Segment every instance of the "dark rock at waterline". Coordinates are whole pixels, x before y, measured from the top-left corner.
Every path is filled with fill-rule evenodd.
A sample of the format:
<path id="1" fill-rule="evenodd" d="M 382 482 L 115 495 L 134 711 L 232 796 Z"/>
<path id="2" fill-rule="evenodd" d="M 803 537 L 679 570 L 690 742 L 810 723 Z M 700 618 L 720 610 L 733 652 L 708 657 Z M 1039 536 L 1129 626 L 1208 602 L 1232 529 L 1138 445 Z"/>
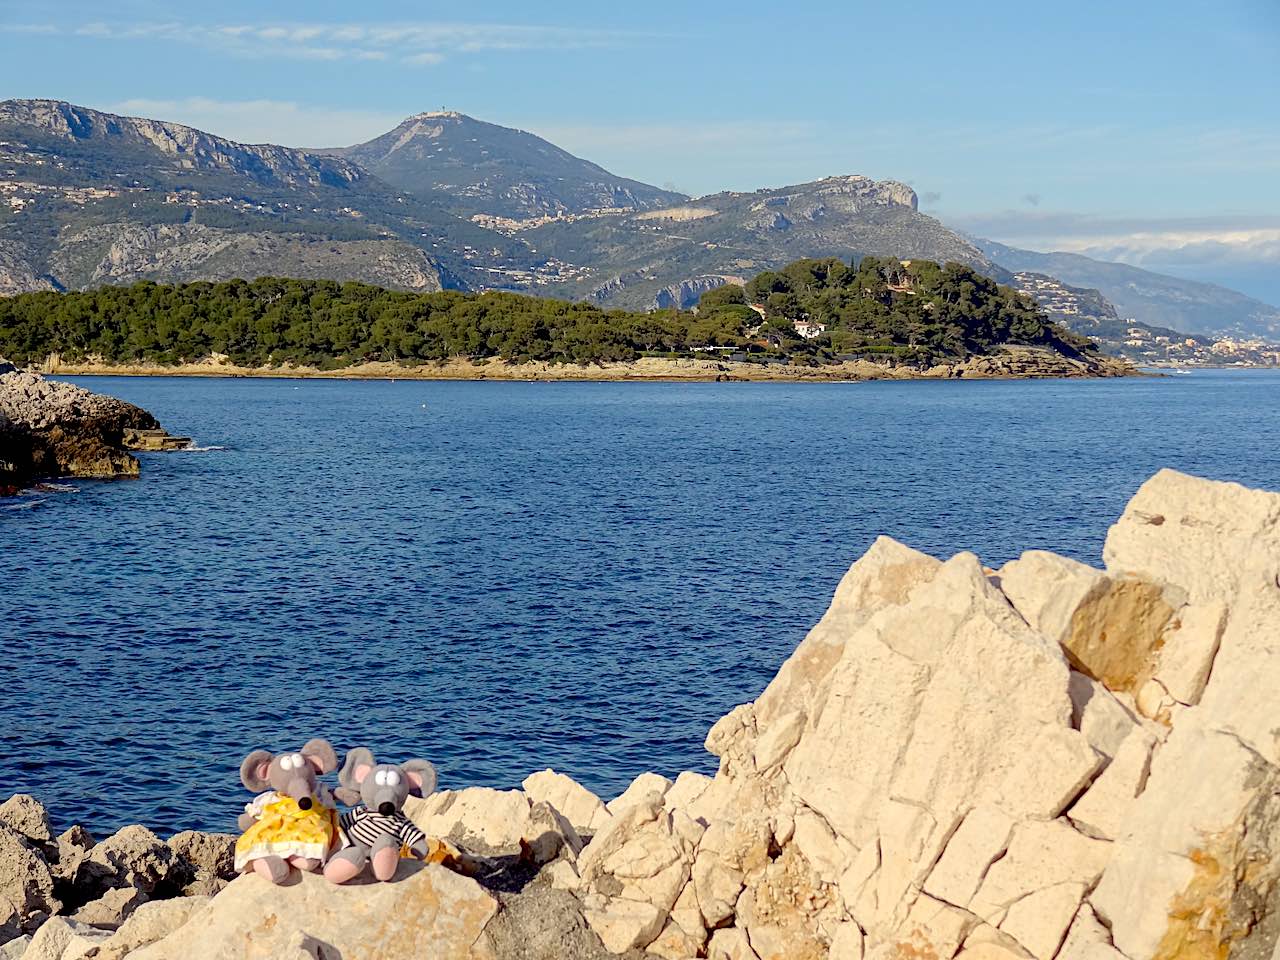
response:
<path id="1" fill-rule="evenodd" d="M 112 397 L 100 395 L 73 384 L 51 381 L 0 360 L 0 495 L 12 494 L 33 480 L 44 477 L 90 477 L 105 478 L 138 476 L 139 464 L 128 449 L 169 449 L 183 438 L 169 438 L 153 415 L 141 408 Z M 160 443 L 159 436 L 175 442 L 167 444 Z"/>

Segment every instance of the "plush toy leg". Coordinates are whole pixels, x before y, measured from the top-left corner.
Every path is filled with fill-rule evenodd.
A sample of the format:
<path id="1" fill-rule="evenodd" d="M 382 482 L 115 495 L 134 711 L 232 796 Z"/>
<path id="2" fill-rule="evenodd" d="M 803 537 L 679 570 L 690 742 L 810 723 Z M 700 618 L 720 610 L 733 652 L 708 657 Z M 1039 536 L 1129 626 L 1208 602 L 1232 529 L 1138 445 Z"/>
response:
<path id="1" fill-rule="evenodd" d="M 301 871 L 306 872 L 315 872 L 320 865 L 320 861 L 315 858 L 309 858 L 297 856 L 289 857 L 288 862 Z"/>
<path id="2" fill-rule="evenodd" d="M 353 878 L 361 872 L 369 858 L 369 848 L 362 845 L 354 845 L 345 848 L 333 854 L 325 865 L 323 873 L 326 879 L 334 883 L 343 883 Z"/>
<path id="3" fill-rule="evenodd" d="M 374 875 L 379 881 L 389 881 L 394 875 L 398 866 L 400 845 L 398 838 L 387 835 L 383 835 L 374 845 L 371 856 Z"/>
<path id="4" fill-rule="evenodd" d="M 266 856 L 253 860 L 253 870 L 274 884 L 281 884 L 289 874 L 289 866 L 284 860 L 277 856 Z"/>

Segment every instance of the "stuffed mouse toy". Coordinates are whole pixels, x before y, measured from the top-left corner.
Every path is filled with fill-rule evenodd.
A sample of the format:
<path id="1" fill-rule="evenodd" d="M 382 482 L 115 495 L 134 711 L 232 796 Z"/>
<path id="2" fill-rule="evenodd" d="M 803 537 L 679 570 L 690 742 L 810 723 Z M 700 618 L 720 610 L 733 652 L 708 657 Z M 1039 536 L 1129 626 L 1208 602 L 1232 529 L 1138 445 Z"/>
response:
<path id="1" fill-rule="evenodd" d="M 382 882 L 394 877 L 402 847 L 420 858 L 427 856 L 428 846 L 425 835 L 401 812 L 408 795 L 423 797 L 434 791 L 437 781 L 435 767 L 426 760 L 414 759 L 399 765 L 376 763 L 372 752 L 365 748 L 355 748 L 348 753 L 339 777 L 338 798 L 344 802 L 358 804 L 341 816 L 340 825 L 344 847 L 332 855 L 324 869 L 324 877 L 335 883 L 343 883 L 355 877 L 371 862 L 375 877 Z"/>
<path id="2" fill-rule="evenodd" d="M 291 866 L 303 871 L 314 871 L 322 864 L 337 841 L 337 818 L 332 793 L 316 778 L 337 768 L 336 752 L 326 740 L 317 738 L 309 741 L 298 751 L 273 755 L 262 748 L 249 754 L 242 763 L 240 772 L 243 785 L 258 794 L 239 818 L 239 827 L 243 832 L 235 846 L 235 870 L 252 869 L 273 883 L 279 884 L 287 878 Z"/>

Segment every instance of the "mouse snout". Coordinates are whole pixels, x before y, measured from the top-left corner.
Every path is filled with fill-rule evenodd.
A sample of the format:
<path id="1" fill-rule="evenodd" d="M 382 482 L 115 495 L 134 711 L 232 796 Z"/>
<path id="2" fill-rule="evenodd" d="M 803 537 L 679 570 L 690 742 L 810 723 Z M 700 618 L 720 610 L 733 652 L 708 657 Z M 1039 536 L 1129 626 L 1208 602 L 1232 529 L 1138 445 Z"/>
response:
<path id="1" fill-rule="evenodd" d="M 312 784 L 304 777 L 294 777 L 288 782 L 285 793 L 296 800 L 300 809 L 305 810 L 310 809 L 312 805 Z"/>
<path id="2" fill-rule="evenodd" d="M 378 807 L 378 812 L 384 816 L 391 816 L 397 811 L 394 803 L 390 801 L 382 801 Z"/>

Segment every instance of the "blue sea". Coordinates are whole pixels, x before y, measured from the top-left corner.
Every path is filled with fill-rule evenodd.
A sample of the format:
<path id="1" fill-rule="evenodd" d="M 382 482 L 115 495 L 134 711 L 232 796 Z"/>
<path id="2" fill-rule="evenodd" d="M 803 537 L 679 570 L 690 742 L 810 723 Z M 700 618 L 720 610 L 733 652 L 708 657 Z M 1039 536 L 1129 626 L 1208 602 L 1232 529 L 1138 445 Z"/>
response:
<path id="1" fill-rule="evenodd" d="M 291 749 L 317 734 L 394 761 L 422 755 L 438 765 L 442 787 L 517 786 L 526 774 L 549 765 L 612 797 L 641 771 L 714 770 L 702 744 L 708 726 L 734 705 L 755 697 L 824 610 L 843 571 L 882 533 L 939 556 L 970 549 L 993 567 L 1035 547 L 1098 564 L 1106 530 L 1141 482 L 1161 466 L 1280 489 L 1280 373 L 1208 370 L 1187 376 L 1130 380 L 823 384 L 500 383 L 90 378 L 77 382 L 146 407 L 171 431 L 195 437 L 196 451 L 144 455 L 141 480 L 67 483 L 0 502 L 4 549 L 0 674 L 0 795 L 30 791 L 46 803 L 59 830 L 78 821 L 100 836 L 133 821 L 165 833 L 187 828 L 231 830 L 248 793 L 238 784 L 238 762 L 252 748 Z"/>

